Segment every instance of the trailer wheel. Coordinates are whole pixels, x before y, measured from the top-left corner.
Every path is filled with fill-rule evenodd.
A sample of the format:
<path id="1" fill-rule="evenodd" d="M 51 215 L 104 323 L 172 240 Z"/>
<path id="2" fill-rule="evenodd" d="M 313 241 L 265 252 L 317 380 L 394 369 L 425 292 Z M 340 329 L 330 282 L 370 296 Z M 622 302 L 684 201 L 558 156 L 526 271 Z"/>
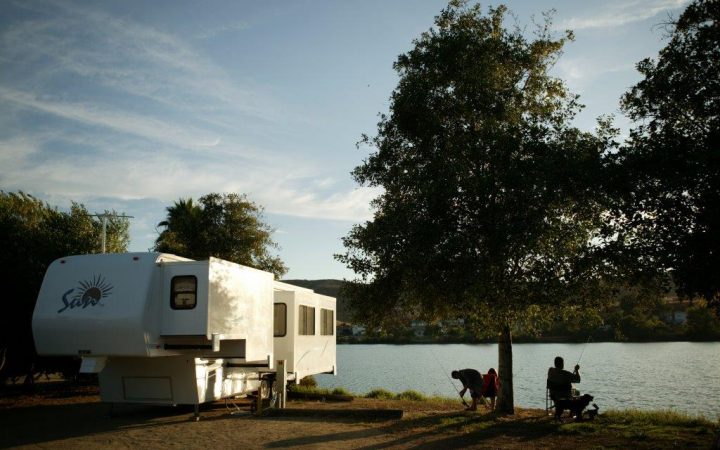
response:
<path id="1" fill-rule="evenodd" d="M 277 407 L 278 403 L 279 395 L 277 381 L 276 377 L 272 374 L 268 374 L 262 381 L 263 391 L 263 399 L 268 401 L 268 407 L 273 408 Z"/>
<path id="2" fill-rule="evenodd" d="M 272 381 L 267 378 L 263 378 L 261 382 L 262 392 L 262 400 L 266 400 L 272 397 L 273 385 Z"/>
<path id="3" fill-rule="evenodd" d="M 280 397 L 281 395 L 277 379 L 273 379 L 272 388 L 272 395 L 270 399 L 270 407 L 274 408 L 278 408 L 280 403 Z"/>

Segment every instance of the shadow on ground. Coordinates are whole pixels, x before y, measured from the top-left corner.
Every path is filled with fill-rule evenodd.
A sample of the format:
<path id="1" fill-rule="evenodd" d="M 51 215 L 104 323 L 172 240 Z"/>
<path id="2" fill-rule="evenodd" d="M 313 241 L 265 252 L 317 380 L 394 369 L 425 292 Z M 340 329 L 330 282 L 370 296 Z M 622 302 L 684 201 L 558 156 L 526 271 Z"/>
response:
<path id="1" fill-rule="evenodd" d="M 122 405 L 113 408 L 108 404 L 93 401 L 88 402 L 60 405 L 42 405 L 0 410 L 0 421 L 3 425 L 0 431 L 0 448 L 41 443 L 125 429 L 133 429 L 161 427 L 192 420 L 193 407 L 146 406 Z M 202 412 L 223 407 L 223 404 L 202 408 Z M 217 419 L 209 416 L 206 420 Z"/>
<path id="2" fill-rule="evenodd" d="M 514 441 L 519 442 L 531 441 L 552 434 L 556 427 L 545 417 L 535 417 L 514 420 L 512 425 L 497 419 L 494 414 L 479 415 L 460 412 L 448 412 L 425 417 L 392 422 L 384 426 L 338 433 L 312 435 L 275 441 L 267 444 L 268 447 L 276 448 L 300 446 L 327 445 L 331 446 L 351 441 L 384 436 L 388 438 L 381 443 L 363 447 L 367 449 L 379 449 L 391 447 L 428 448 L 460 448 L 476 444 L 481 441 L 511 434 Z"/>

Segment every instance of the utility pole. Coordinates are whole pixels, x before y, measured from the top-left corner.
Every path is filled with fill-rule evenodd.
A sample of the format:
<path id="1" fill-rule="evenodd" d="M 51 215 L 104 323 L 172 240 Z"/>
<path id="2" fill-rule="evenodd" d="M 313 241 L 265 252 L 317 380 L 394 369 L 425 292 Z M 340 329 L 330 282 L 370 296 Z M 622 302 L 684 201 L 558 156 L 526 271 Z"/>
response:
<path id="1" fill-rule="evenodd" d="M 107 218 L 111 216 L 117 218 L 134 218 L 134 216 L 125 215 L 123 214 L 119 215 L 115 213 L 106 213 L 108 212 L 100 214 L 98 213 L 90 215 L 92 217 L 96 217 L 101 218 L 102 222 L 102 253 L 106 253 L 106 238 Z"/>

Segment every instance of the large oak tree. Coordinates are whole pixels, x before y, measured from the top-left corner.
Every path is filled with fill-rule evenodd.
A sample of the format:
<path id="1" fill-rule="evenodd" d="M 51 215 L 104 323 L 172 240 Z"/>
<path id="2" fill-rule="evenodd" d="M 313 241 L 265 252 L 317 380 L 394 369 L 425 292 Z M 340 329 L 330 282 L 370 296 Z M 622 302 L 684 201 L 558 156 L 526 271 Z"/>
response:
<path id="1" fill-rule="evenodd" d="M 376 136 L 363 138 L 373 152 L 352 174 L 359 184 L 380 187 L 384 192 L 374 200 L 374 219 L 354 227 L 344 239 L 347 252 L 337 257 L 361 276 L 349 289 L 355 307 L 371 325 L 383 325 L 410 317 L 465 319 L 480 334 L 498 333 L 499 339 L 499 370 L 501 381 L 498 411 L 513 414 L 512 332 L 535 317 L 549 315 L 557 308 L 584 305 L 598 294 L 603 268 L 593 240 L 600 225 L 602 209 L 595 188 L 602 154 L 610 138 L 610 128 L 605 123 L 597 136 L 577 130 L 568 124 L 579 108 L 576 97 L 568 93 L 562 81 L 549 74 L 571 32 L 555 39 L 548 16 L 530 39 L 519 28 L 505 28 L 506 7 L 491 8 L 486 16 L 479 7 L 454 0 L 435 20 L 435 26 L 415 40 L 413 48 L 394 62 L 400 80 L 391 97 L 389 114 L 381 116 Z"/>

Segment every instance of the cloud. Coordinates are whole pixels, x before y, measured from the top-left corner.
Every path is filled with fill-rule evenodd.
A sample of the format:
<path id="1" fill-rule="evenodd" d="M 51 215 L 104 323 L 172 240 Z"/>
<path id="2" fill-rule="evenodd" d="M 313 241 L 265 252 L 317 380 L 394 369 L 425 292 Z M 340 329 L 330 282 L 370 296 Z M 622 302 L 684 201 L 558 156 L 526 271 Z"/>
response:
<path id="1" fill-rule="evenodd" d="M 52 199 L 86 201 L 103 198 L 105 204 L 135 202 L 143 199 L 165 205 L 180 197 L 198 197 L 210 192 L 241 192 L 265 207 L 267 212 L 300 217 L 353 221 L 367 218 L 373 190 L 355 188 L 349 179 L 338 183 L 335 169 L 322 160 L 312 160 L 307 150 L 296 148 L 292 139 L 277 138 L 305 128 L 312 118 L 297 118 L 252 80 L 236 77 L 197 47 L 172 33 L 74 3 L 46 1 L 11 3 L 17 16 L 0 27 L 0 54 L 3 60 L 3 76 L 0 82 L 0 185 L 4 189 L 29 191 Z M 241 29 L 244 25 L 233 24 L 213 30 L 219 34 Z M 139 216 L 144 228 L 156 219 Z"/>
<path id="2" fill-rule="evenodd" d="M 177 108 L 195 110 L 198 106 L 213 102 L 215 111 L 220 106 L 256 119 L 274 121 L 282 117 L 282 109 L 269 97 L 259 93 L 257 83 L 232 77 L 211 59 L 182 39 L 158 29 L 73 3 L 55 2 L 31 2 L 20 6 L 44 12 L 32 20 L 17 21 L 3 31 L 0 41 L 0 54 L 20 67 L 38 66 L 24 82 L 35 88 L 53 78 L 70 75 L 81 78 L 81 82 L 96 84 Z"/>
<path id="3" fill-rule="evenodd" d="M 203 132 L 187 126 L 180 127 L 153 117 L 107 109 L 94 104 L 70 103 L 48 99 L 12 89 L 0 87 L 0 96 L 3 100 L 10 101 L 22 106 L 34 109 L 66 119 L 73 120 L 88 125 L 93 125 L 105 127 L 122 132 L 183 148 L 191 148 L 201 146 L 206 147 L 208 141 L 215 143 L 209 146 L 215 146 L 221 141 L 217 138 L 203 136 Z"/>
<path id="4" fill-rule="evenodd" d="M 217 138 L 209 142 L 199 143 L 198 146 L 203 147 L 216 147 L 221 143 L 221 139 L 219 138 Z"/>
<path id="5" fill-rule="evenodd" d="M 636 22 L 642 21 L 684 6 L 689 3 L 689 0 L 655 0 L 651 1 L 643 0 L 637 0 L 618 3 L 602 2 L 603 13 L 590 17 L 577 17 L 566 20 L 561 24 L 560 28 L 579 30 L 595 28 L 609 28 L 621 26 Z"/>
<path id="6" fill-rule="evenodd" d="M 573 58 L 565 57 L 557 62 L 555 69 L 559 74 L 560 78 L 566 81 L 572 90 L 582 90 L 590 83 L 599 78 L 605 77 L 609 74 L 614 73 L 634 70 L 634 65 L 629 63 L 624 63 L 620 64 L 608 62 L 594 57 L 579 57 Z"/>
<path id="7" fill-rule="evenodd" d="M 273 188 L 272 193 L 278 196 L 277 202 L 272 199 L 268 198 L 268 211 L 278 214 L 282 214 L 308 218 L 329 218 L 334 220 L 357 221 L 367 220 L 371 218 L 371 214 L 369 206 L 371 200 L 379 195 L 380 189 L 363 187 L 348 190 L 342 190 L 329 195 L 324 195 L 317 193 L 301 193 L 290 186 L 279 185 Z"/>
<path id="8" fill-rule="evenodd" d="M 226 25 L 222 25 L 205 29 L 197 33 L 193 36 L 197 39 L 205 40 L 214 38 L 226 33 L 231 33 L 237 31 L 243 31 L 251 28 L 247 22 L 237 22 L 230 24 Z"/>
<path id="9" fill-rule="evenodd" d="M 92 154 L 65 154 L 57 149 L 63 142 L 69 146 L 86 143 L 82 138 L 70 139 L 60 134 L 49 134 L 23 138 L 15 137 L 0 142 L 0 184 L 7 189 L 22 189 L 51 194 L 80 201 L 98 196 L 126 200 L 149 198 L 169 202 L 181 197 L 191 196 L 196 198 L 210 192 L 232 192 L 247 193 L 252 200 L 265 207 L 268 212 L 300 217 L 339 220 L 362 220 L 369 217 L 369 202 L 377 193 L 370 189 L 345 187 L 321 178 L 314 184 L 312 175 L 321 171 L 307 163 L 275 161 L 272 165 L 259 160 L 228 159 L 223 154 L 196 159 L 179 159 L 171 148 L 158 148 L 154 153 L 142 153 L 140 157 L 132 151 L 133 142 L 119 144 L 111 139 L 103 143 L 92 141 L 97 148 Z"/>
<path id="10" fill-rule="evenodd" d="M 0 168 L 14 168 L 17 161 L 32 158 L 38 153 L 39 142 L 43 140 L 40 136 L 16 135 L 5 141 L 0 141 Z M 2 181 L 2 170 L 0 170 L 0 181 Z"/>

